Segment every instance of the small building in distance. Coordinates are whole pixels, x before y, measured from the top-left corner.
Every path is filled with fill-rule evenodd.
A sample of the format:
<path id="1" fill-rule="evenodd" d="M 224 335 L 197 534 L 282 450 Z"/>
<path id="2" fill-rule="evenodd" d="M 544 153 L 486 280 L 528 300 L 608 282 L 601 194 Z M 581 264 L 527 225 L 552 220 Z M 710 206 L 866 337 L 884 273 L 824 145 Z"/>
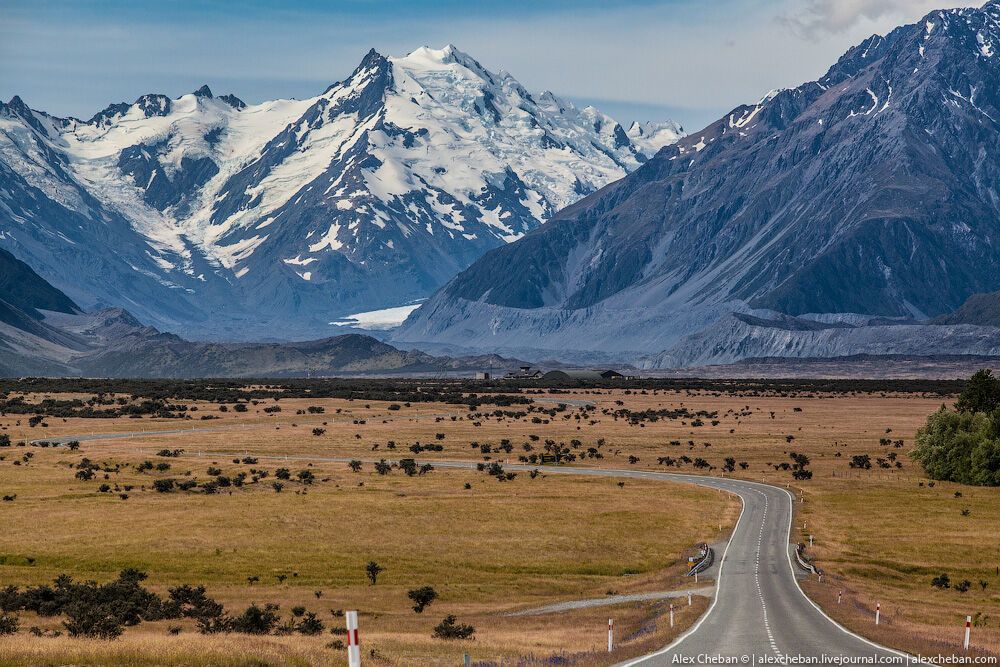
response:
<path id="1" fill-rule="evenodd" d="M 542 375 L 540 379 L 545 381 L 556 382 L 591 381 L 595 382 L 611 380 L 616 380 L 625 379 L 624 375 L 616 371 L 610 370 L 553 370 Z"/>
<path id="2" fill-rule="evenodd" d="M 487 381 L 491 379 L 491 373 L 487 371 L 479 371 L 475 373 L 475 380 L 482 380 Z"/>
<path id="3" fill-rule="evenodd" d="M 543 374 L 542 370 L 527 365 L 525 366 L 521 366 L 518 370 L 509 372 L 505 375 L 505 379 L 512 380 L 531 380 L 541 378 Z"/>

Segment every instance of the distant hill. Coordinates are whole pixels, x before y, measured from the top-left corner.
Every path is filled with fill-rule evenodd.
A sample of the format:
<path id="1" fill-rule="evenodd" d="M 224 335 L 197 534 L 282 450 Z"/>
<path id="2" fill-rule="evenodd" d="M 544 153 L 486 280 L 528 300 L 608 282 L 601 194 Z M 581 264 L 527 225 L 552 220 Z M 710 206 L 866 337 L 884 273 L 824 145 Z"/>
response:
<path id="1" fill-rule="evenodd" d="M 30 267 L 5 250 L 0 249 L 0 302 L 6 303 L 6 308 L 0 307 L 0 321 L 8 322 L 8 318 L 18 317 L 11 311 L 15 309 L 35 319 L 42 319 L 41 310 L 45 310 L 64 313 L 80 313 L 79 307 L 63 293 L 44 280 Z"/>
<path id="2" fill-rule="evenodd" d="M 937 324 L 966 324 L 982 326 L 1000 327 L 1000 292 L 973 294 L 957 309 L 952 313 L 938 317 L 933 322 Z"/>
<path id="3" fill-rule="evenodd" d="M 75 303 L 40 277 L 26 264 L 7 252 L 0 250 L 0 375 L 60 374 L 65 370 L 60 359 L 86 349 L 86 345 L 71 335 L 43 321 L 47 313 L 70 317 L 79 315 L 80 311 Z"/>
<path id="4" fill-rule="evenodd" d="M 518 361 L 494 356 L 470 359 L 451 358 L 401 350 L 369 336 L 352 334 L 299 343 L 234 343 L 192 342 L 143 324 L 125 310 L 116 308 L 84 314 L 69 298 L 37 275 L 28 265 L 0 249 L 0 376 L 36 375 L 173 378 L 194 377 L 251 377 L 323 376 L 336 374 L 437 373 L 517 365 Z"/>

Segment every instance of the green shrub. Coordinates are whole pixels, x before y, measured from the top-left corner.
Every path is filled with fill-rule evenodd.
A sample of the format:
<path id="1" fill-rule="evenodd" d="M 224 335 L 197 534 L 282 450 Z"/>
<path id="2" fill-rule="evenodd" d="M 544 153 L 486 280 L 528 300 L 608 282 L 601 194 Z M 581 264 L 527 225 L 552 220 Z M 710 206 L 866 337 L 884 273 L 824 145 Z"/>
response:
<path id="1" fill-rule="evenodd" d="M 16 633 L 19 627 L 19 619 L 17 615 L 3 613 L 5 614 L 0 614 L 0 636 L 4 635 L 8 635 Z"/>
<path id="2" fill-rule="evenodd" d="M 475 630 L 473 626 L 466 624 L 458 624 L 455 615 L 448 615 L 443 621 L 434 628 L 433 637 L 441 639 L 466 639 L 471 638 L 474 634 Z"/>
<path id="3" fill-rule="evenodd" d="M 71 603 L 65 610 L 68 620 L 63 623 L 70 636 L 103 639 L 114 639 L 121 635 L 124 630 L 124 624 L 116 613 L 115 607 L 111 604 L 89 604 L 81 601 Z"/>
<path id="4" fill-rule="evenodd" d="M 166 493 L 173 491 L 176 482 L 172 479 L 167 478 L 165 479 L 158 479 L 153 482 L 153 487 L 157 492 Z"/>
<path id="5" fill-rule="evenodd" d="M 301 634 L 309 636 L 314 636 L 324 632 L 324 624 L 318 618 L 315 612 L 306 612 L 303 618 L 295 625 L 295 630 Z"/>
<path id="6" fill-rule="evenodd" d="M 227 630 L 231 632 L 256 635 L 264 635 L 270 633 L 279 622 L 278 605 L 268 604 L 263 607 L 251 604 L 243 613 L 229 620 L 227 624 Z"/>
<path id="7" fill-rule="evenodd" d="M 922 465 L 927 475 L 933 479 L 982 486 L 1000 486 L 1000 412 L 996 411 L 990 414 L 966 411 L 952 411 L 943 407 L 928 417 L 926 424 L 918 430 L 915 449 L 909 455 Z"/>

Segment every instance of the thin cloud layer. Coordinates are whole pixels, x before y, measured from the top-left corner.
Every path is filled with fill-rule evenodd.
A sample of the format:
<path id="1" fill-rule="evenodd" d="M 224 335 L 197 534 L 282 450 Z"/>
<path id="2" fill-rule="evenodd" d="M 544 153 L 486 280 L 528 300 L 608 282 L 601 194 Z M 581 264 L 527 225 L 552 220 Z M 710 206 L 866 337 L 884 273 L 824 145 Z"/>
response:
<path id="1" fill-rule="evenodd" d="M 169 15 L 154 15 L 139 2 L 120 12 L 94 12 L 86 4 L 0 0 L 0 100 L 19 94 L 32 106 L 60 115 L 88 117 L 111 102 L 130 101 L 149 91 L 178 95 L 207 83 L 217 92 L 231 92 L 251 103 L 279 97 L 309 97 L 349 73 L 371 46 L 386 54 L 403 54 L 423 44 L 438 46 L 452 42 L 494 70 L 507 69 L 532 91 L 550 90 L 562 96 L 609 110 L 621 121 L 674 119 L 695 131 L 740 104 L 757 100 L 769 90 L 796 85 L 819 77 L 842 53 L 874 32 L 882 33 L 957 0 L 680 0 L 626 0 L 613 6 L 588 0 L 582 5 L 566 0 L 544 3 L 528 14 L 521 9 L 528 4 L 474 3 L 476 14 L 460 10 L 463 4 L 450 0 L 442 7 L 427 1 L 420 12 L 404 16 L 364 13 L 365 2 L 349 3 L 355 11 L 337 14 L 325 3 L 308 8 L 303 0 L 281 11 L 260 2 L 229 6 L 225 0 L 211 4 L 212 16 L 181 3 L 171 3 Z"/>
<path id="2" fill-rule="evenodd" d="M 874 23 L 889 19 L 898 22 L 914 20 L 914 17 L 925 14 L 937 9 L 966 6 L 972 6 L 970 2 L 950 3 L 946 0 L 805 0 L 801 5 L 782 15 L 780 20 L 805 37 L 813 38 L 822 34 L 837 34 L 849 31 L 867 22 Z"/>

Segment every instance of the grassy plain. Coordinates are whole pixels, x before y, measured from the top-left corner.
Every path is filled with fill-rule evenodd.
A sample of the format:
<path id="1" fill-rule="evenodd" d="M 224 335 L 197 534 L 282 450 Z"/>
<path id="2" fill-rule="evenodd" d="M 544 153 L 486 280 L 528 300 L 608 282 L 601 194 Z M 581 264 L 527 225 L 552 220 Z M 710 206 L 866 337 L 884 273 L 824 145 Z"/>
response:
<path id="1" fill-rule="evenodd" d="M 388 663 L 438 648 L 429 631 L 443 613 L 456 613 L 479 628 L 472 655 L 492 658 L 586 650 L 599 643 L 608 610 L 562 614 L 529 623 L 496 615 L 504 610 L 558 600 L 672 587 L 678 583 L 677 554 L 687 545 L 718 533 L 716 514 L 729 526 L 737 510 L 730 500 L 681 486 L 554 476 L 498 482 L 482 473 L 438 470 L 423 478 L 379 477 L 366 464 L 360 476 L 322 458 L 511 460 L 541 451 L 546 440 L 569 445 L 576 454 L 594 446 L 603 457 L 574 461 L 578 465 L 720 474 L 727 456 L 736 460 L 734 475 L 790 487 L 797 497 L 794 540 L 815 542 L 809 551 L 826 575 L 803 586 L 836 618 L 858 632 L 900 648 L 927 653 L 957 650 L 966 614 L 976 616 L 972 645 L 982 651 L 1000 651 L 1000 490 L 929 482 L 907 456 L 916 429 L 946 398 L 916 394 L 733 393 L 580 389 L 541 397 L 541 408 L 571 402 L 563 412 L 512 416 L 521 406 L 472 413 L 464 406 L 420 402 L 394 411 L 386 401 L 284 399 L 279 413 L 263 413 L 268 400 L 245 413 L 218 413 L 215 405 L 197 406 L 219 420 L 182 422 L 180 426 L 220 429 L 197 433 L 84 443 L 80 453 L 111 460 L 157 459 L 154 452 L 167 446 L 186 449 L 177 465 L 201 478 L 211 461 L 232 469 L 231 454 L 259 456 L 261 467 L 298 469 L 312 461 L 317 477 L 330 478 L 301 496 L 292 487 L 277 495 L 265 488 L 217 496 L 139 494 L 122 504 L 94 493 L 92 482 L 75 487 L 66 471 L 41 465 L 43 457 L 67 458 L 66 450 L 39 451 L 31 478 L 0 464 L 0 485 L 18 492 L 18 501 L 4 508 L 22 542 L 0 539 L 4 554 L 38 553 L 32 568 L 10 563 L 0 568 L 0 582 L 41 580 L 72 568 L 98 577 L 126 563 L 145 566 L 159 585 L 194 579 L 207 584 L 228 604 L 254 599 L 304 603 L 320 587 L 325 596 L 310 608 L 367 605 L 375 614 L 368 624 Z M 178 421 L 49 419 L 45 435 L 172 428 Z M 405 589 L 427 582 L 441 588 L 443 598 L 422 617 L 405 613 Z M 782 466 L 793 452 L 809 456 L 813 479 L 798 482 Z M 388 570 L 376 588 L 365 585 L 360 564 L 371 558 L 385 562 Z M 259 570 L 262 582 L 290 569 L 300 573 L 280 585 L 245 586 L 245 577 Z M 971 582 L 968 591 L 933 588 L 930 580 L 940 574 Z M 666 466 L 657 459 L 703 458 L 710 468 Z M 42 432 L 4 420 L 13 438 Z M 415 442 L 441 444 L 443 451 L 409 452 Z M 855 455 L 869 455 L 871 470 L 849 467 Z M 636 624 L 656 611 L 638 606 L 630 608 Z M 873 608 L 881 602 L 883 625 L 874 628 Z M 123 553 L 148 554 L 148 561 L 122 559 Z M 324 414 L 295 414 L 318 403 Z M 192 646 L 202 639 L 186 632 L 180 636 Z M 93 536 L 94 524 L 107 531 L 107 538 Z M 496 450 L 507 439 L 511 453 Z M 272 637 L 268 645 L 294 640 Z"/>
<path id="2" fill-rule="evenodd" d="M 326 415 L 294 415 L 318 401 L 281 401 L 282 414 L 218 412 L 217 406 L 200 405 L 198 412 L 221 417 L 212 421 L 48 419 L 46 427 L 29 428 L 15 416 L 1 420 L 13 439 L 180 428 L 220 428 L 145 438 L 84 441 L 78 449 L 14 446 L 0 450 L 0 492 L 17 498 L 3 504 L 4 529 L 0 539 L 0 585 L 38 585 L 66 572 L 78 579 L 111 580 L 121 568 L 134 567 L 149 573 L 148 587 L 159 592 L 182 583 L 206 584 L 209 594 L 236 612 L 251 602 L 280 604 L 284 615 L 296 605 L 316 612 L 330 628 L 343 625 L 337 610 L 359 609 L 366 655 L 378 664 L 457 664 L 465 651 L 483 663 L 571 654 L 576 664 L 604 664 L 660 645 L 671 637 L 663 603 L 628 604 L 535 617 L 508 617 L 504 613 L 558 601 L 677 588 L 688 584 L 682 576 L 685 554 L 700 540 L 715 540 L 735 520 L 739 504 L 732 498 L 685 484 L 632 482 L 620 487 L 615 480 L 522 474 L 502 483 L 483 472 L 440 469 L 409 478 L 397 469 L 383 477 L 366 464 L 359 473 L 324 458 L 367 453 L 373 443 L 355 438 L 355 420 L 389 413 L 385 404 L 365 408 L 345 401 L 322 401 Z M 112 643 L 30 635 L 25 630 L 34 625 L 44 631 L 61 630 L 61 617 L 41 618 L 25 613 L 18 636 L 0 641 L 1 664 L 337 664 L 344 651 L 327 647 L 337 636 L 202 637 L 188 620 L 144 623 Z M 156 478 L 211 480 L 210 466 L 227 476 L 249 473 L 243 488 L 223 487 L 213 494 L 186 492 L 158 493 L 150 488 Z M 433 416 L 456 406 L 422 405 L 394 412 L 394 421 L 378 426 L 401 442 L 414 439 L 404 427 L 438 423 Z M 448 642 L 431 638 L 432 628 L 448 613 L 477 629 L 474 641 Z M 412 612 L 407 590 L 431 584 L 441 596 L 421 615 Z M 118 471 L 79 481 L 72 466 L 85 457 Z M 621 650 L 609 657 L 604 646 L 607 618 L 614 616 L 623 642 Z M 693 607 L 680 609 L 676 631 L 696 618 L 708 602 L 697 598 Z M 374 587 L 366 580 L 364 566 L 373 559 L 385 568 Z M 292 476 L 278 493 L 272 486 L 278 467 L 288 467 Z M 169 470 L 138 472 L 135 466 L 146 460 L 170 465 Z M 311 485 L 295 481 L 300 469 L 314 473 Z M 177 458 L 156 455 L 163 448 L 184 450 Z M 270 473 L 253 484 L 251 469 Z"/>

